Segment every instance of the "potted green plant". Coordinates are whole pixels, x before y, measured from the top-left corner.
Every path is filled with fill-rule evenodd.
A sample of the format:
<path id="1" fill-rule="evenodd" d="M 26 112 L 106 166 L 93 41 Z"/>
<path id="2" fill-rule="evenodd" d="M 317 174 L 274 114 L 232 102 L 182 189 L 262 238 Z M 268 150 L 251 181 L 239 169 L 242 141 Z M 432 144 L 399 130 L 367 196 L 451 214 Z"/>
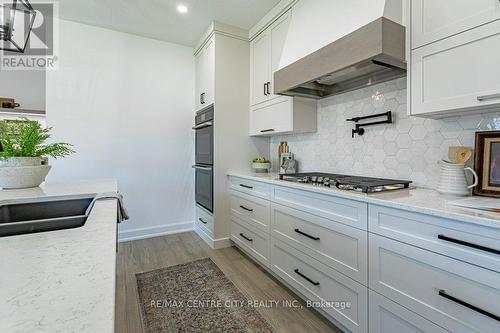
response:
<path id="1" fill-rule="evenodd" d="M 51 168 L 48 164 L 48 157 L 57 158 L 67 156 L 73 153 L 72 146 L 67 143 L 58 143 L 46 144 L 46 141 L 51 137 L 50 133 L 53 128 L 43 128 L 38 122 L 24 118 L 16 120 L 0 120 L 0 187 L 7 189 L 37 187 L 44 181 Z"/>
<path id="2" fill-rule="evenodd" d="M 258 173 L 266 173 L 271 167 L 271 161 L 264 157 L 256 157 L 258 158 L 254 158 L 252 162 L 252 168 Z"/>

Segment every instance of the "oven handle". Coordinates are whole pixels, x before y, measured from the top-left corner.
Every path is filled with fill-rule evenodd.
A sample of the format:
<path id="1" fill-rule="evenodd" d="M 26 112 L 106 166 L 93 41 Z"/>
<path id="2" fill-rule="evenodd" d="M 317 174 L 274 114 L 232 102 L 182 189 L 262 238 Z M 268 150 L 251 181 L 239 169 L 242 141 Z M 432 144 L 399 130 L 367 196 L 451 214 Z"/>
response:
<path id="1" fill-rule="evenodd" d="M 203 166 L 193 165 L 192 168 L 195 169 L 200 170 L 211 171 L 214 169 L 211 167 L 207 167 Z"/>
<path id="2" fill-rule="evenodd" d="M 201 124 L 200 124 L 193 127 L 191 128 L 194 130 L 202 129 L 208 127 L 213 126 L 213 122 L 206 122 Z"/>

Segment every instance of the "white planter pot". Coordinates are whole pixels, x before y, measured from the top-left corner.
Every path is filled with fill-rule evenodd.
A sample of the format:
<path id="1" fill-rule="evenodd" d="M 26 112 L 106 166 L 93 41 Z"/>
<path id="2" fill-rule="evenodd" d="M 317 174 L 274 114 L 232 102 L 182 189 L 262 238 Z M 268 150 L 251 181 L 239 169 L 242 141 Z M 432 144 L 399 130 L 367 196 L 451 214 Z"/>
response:
<path id="1" fill-rule="evenodd" d="M 0 167 L 16 167 L 35 166 L 48 165 L 48 159 L 45 157 L 10 157 L 12 158 L 4 159 L 6 160 L 0 159 Z"/>
<path id="2" fill-rule="evenodd" d="M 52 166 L 46 165 L 48 163 L 46 158 L 17 157 L 15 158 L 10 158 L 6 160 L 0 160 L 0 187 L 4 189 L 15 189 L 37 187 L 44 181 Z"/>
<path id="3" fill-rule="evenodd" d="M 269 163 L 252 163 L 252 168 L 253 168 L 255 172 L 260 173 L 266 173 L 271 168 L 271 164 Z"/>

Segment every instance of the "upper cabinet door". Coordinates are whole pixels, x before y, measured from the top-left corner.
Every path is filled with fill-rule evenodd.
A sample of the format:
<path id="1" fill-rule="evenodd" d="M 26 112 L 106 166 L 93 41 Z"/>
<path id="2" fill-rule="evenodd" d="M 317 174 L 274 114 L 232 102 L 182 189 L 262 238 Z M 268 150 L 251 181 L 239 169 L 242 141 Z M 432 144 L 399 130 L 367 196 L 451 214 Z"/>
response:
<path id="1" fill-rule="evenodd" d="M 412 51 L 411 70 L 411 115 L 417 115 L 428 114 L 429 116 L 436 117 L 446 116 L 452 111 L 480 110 L 494 107 L 500 104 L 500 20 L 494 22 L 442 40 Z"/>
<path id="2" fill-rule="evenodd" d="M 269 31 L 267 30 L 258 35 L 251 43 L 251 105 L 255 105 L 267 101 L 268 97 L 271 92 L 270 81 L 270 51 L 271 37 Z"/>
<path id="3" fill-rule="evenodd" d="M 500 0 L 456 0 L 452 1 L 446 0 L 411 0 L 412 30 L 412 49 L 416 48 L 479 26 L 495 20 L 500 19 Z"/>
<path id="4" fill-rule="evenodd" d="M 293 132 L 293 106 L 291 100 L 285 99 L 276 99 L 251 109 L 250 114 L 250 136 L 266 135 L 264 136 Z"/>
<path id="5" fill-rule="evenodd" d="M 215 98 L 215 93 L 214 89 L 215 83 L 215 43 L 212 37 L 204 46 L 195 58 L 196 74 L 196 80 L 195 84 L 196 88 L 196 109 L 197 111 L 213 103 Z"/>
<path id="6" fill-rule="evenodd" d="M 291 18 L 291 9 L 270 26 L 269 30 L 271 38 L 271 57 L 270 90 L 270 94 L 269 98 L 274 98 L 278 96 L 274 94 L 274 72 L 278 70 L 284 46 L 286 39 Z"/>
<path id="7" fill-rule="evenodd" d="M 213 36 L 207 43 L 204 50 L 204 72 L 205 70 L 204 79 L 204 87 L 203 106 L 205 107 L 214 103 L 215 99 L 215 40 Z"/>
<path id="8" fill-rule="evenodd" d="M 203 63 L 203 59 L 202 57 L 203 53 L 198 53 L 195 58 L 195 101 L 196 111 L 200 109 L 201 109 L 201 96 L 203 88 L 203 69 L 204 71 Z"/>

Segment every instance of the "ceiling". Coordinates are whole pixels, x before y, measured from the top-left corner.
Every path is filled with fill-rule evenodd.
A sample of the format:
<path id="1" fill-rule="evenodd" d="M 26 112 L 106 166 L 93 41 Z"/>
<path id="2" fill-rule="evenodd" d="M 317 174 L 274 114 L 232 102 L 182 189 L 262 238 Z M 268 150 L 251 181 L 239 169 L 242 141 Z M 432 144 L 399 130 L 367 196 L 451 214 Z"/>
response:
<path id="1" fill-rule="evenodd" d="M 208 26 L 214 20 L 245 29 L 249 29 L 261 19 L 280 0 L 59 0 L 59 16 L 64 19 L 147 37 L 189 46 L 194 46 Z M 180 14 L 176 9 L 179 4 L 187 5 L 188 9 L 187 14 Z"/>

